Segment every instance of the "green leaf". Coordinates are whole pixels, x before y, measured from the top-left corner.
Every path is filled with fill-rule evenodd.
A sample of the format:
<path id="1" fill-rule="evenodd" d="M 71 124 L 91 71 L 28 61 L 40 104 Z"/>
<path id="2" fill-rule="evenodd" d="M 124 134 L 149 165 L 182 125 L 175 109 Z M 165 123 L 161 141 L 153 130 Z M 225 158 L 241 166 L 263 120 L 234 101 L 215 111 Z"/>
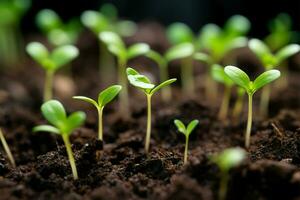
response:
<path id="1" fill-rule="evenodd" d="M 204 62 L 208 64 L 210 64 L 212 61 L 211 57 L 207 54 L 205 53 L 198 52 L 194 54 L 194 59 L 200 61 Z"/>
<path id="2" fill-rule="evenodd" d="M 82 15 L 81 16 L 81 20 L 84 25 L 90 29 L 96 34 L 98 35 L 100 32 L 109 30 L 109 23 L 107 19 L 101 13 L 94 11 L 84 11 Z"/>
<path id="3" fill-rule="evenodd" d="M 133 36 L 136 32 L 138 28 L 136 24 L 132 21 L 126 20 L 122 20 L 118 21 L 115 25 L 115 29 L 118 34 L 119 34 L 123 37 L 128 37 Z"/>
<path id="4" fill-rule="evenodd" d="M 181 121 L 177 119 L 175 121 L 174 119 L 174 124 L 175 124 L 179 132 L 183 133 L 184 135 L 186 132 L 186 128 L 182 121 Z"/>
<path id="5" fill-rule="evenodd" d="M 165 57 L 166 58 L 168 62 L 178 59 L 186 58 L 187 57 L 192 56 L 195 50 L 193 45 L 190 43 L 183 43 L 172 47 L 166 52 Z"/>
<path id="6" fill-rule="evenodd" d="M 125 45 L 119 35 L 113 32 L 110 32 L 106 31 L 99 34 L 99 39 L 105 43 L 105 44 L 109 46 L 112 45 L 117 47 L 118 48 L 125 48 Z"/>
<path id="7" fill-rule="evenodd" d="M 251 39 L 249 42 L 249 47 L 256 55 L 260 60 L 264 66 L 266 68 L 270 67 L 274 67 L 273 65 L 277 64 L 277 60 L 271 52 L 271 51 L 261 40 L 257 39 Z"/>
<path id="8" fill-rule="evenodd" d="M 84 112 L 78 111 L 73 113 L 67 118 L 67 120 L 66 121 L 64 133 L 68 135 L 72 133 L 74 129 L 75 129 L 82 125 L 84 122 L 86 118 L 86 116 Z"/>
<path id="9" fill-rule="evenodd" d="M 83 96 L 74 96 L 73 99 L 83 100 L 84 101 L 89 103 L 93 105 L 97 108 L 100 106 L 97 104 L 97 102 L 90 98 Z"/>
<path id="10" fill-rule="evenodd" d="M 64 45 L 66 46 L 62 46 L 55 49 L 54 50 L 51 54 L 51 60 L 56 64 L 55 69 L 57 69 L 70 62 L 74 59 L 79 55 L 79 51 L 78 50 L 75 46 L 71 45 Z"/>
<path id="11" fill-rule="evenodd" d="M 59 130 L 58 128 L 57 130 L 57 128 L 50 125 L 38 125 L 40 126 L 36 126 L 33 128 L 33 132 L 49 132 L 57 134 L 61 134 Z"/>
<path id="12" fill-rule="evenodd" d="M 145 55 L 150 49 L 149 45 L 144 43 L 138 43 L 136 44 L 135 44 L 129 47 L 127 51 L 127 58 L 128 60 L 142 55 Z"/>
<path id="13" fill-rule="evenodd" d="M 228 34 L 235 36 L 237 36 L 245 34 L 250 30 L 250 25 L 251 27 L 250 21 L 245 17 L 241 15 L 235 15 L 231 17 L 227 20 L 227 21 L 225 25 L 225 30 L 227 33 Z"/>
<path id="14" fill-rule="evenodd" d="M 36 23 L 39 28 L 43 31 L 47 33 L 48 32 L 54 29 L 57 29 L 62 27 L 62 22 L 60 18 L 57 14 L 57 13 L 52 10 L 48 9 L 40 10 L 36 17 Z"/>
<path id="15" fill-rule="evenodd" d="M 277 58 L 279 62 L 278 64 L 279 64 L 286 59 L 296 54 L 300 51 L 300 46 L 297 44 L 290 44 L 278 51 L 277 55 L 276 53 L 276 58 Z"/>
<path id="16" fill-rule="evenodd" d="M 226 74 L 230 77 L 233 82 L 234 82 L 239 86 L 243 88 L 248 92 L 250 92 L 251 87 L 250 89 L 251 82 L 249 77 L 245 72 L 238 68 L 233 66 L 226 66 L 224 70 Z"/>
<path id="17" fill-rule="evenodd" d="M 134 69 L 129 67 L 129 68 L 126 69 L 127 76 L 132 75 L 139 75 L 139 73 L 135 70 Z"/>
<path id="18" fill-rule="evenodd" d="M 167 63 L 163 56 L 157 52 L 153 50 L 148 51 L 145 55 L 147 57 L 157 63 L 159 67 L 167 67 Z"/>
<path id="19" fill-rule="evenodd" d="M 100 9 L 100 13 L 101 13 L 112 22 L 116 20 L 117 20 L 118 16 L 118 11 L 116 7 L 112 4 L 110 3 L 106 3 L 102 5 Z"/>
<path id="20" fill-rule="evenodd" d="M 49 56 L 49 52 L 46 47 L 42 44 L 38 42 L 32 42 L 27 45 L 26 50 L 27 52 L 33 59 L 44 67 L 43 65 L 45 60 L 47 60 Z"/>
<path id="21" fill-rule="evenodd" d="M 122 88 L 122 86 L 118 85 L 115 85 L 111 86 L 101 92 L 98 97 L 98 103 L 100 107 L 103 107 L 110 102 L 118 95 Z"/>
<path id="22" fill-rule="evenodd" d="M 233 81 L 231 79 L 225 72 L 223 67 L 217 64 L 214 64 L 212 67 L 211 73 L 214 80 L 216 80 L 216 81 L 224 84 L 228 86 L 229 86 L 233 85 Z"/>
<path id="23" fill-rule="evenodd" d="M 42 104 L 41 109 L 43 116 L 52 124 L 60 129 L 62 127 L 63 127 L 67 119 L 65 110 L 63 106 L 59 101 L 55 100 L 50 100 Z"/>
<path id="24" fill-rule="evenodd" d="M 167 30 L 166 33 L 169 40 L 174 46 L 175 43 L 175 45 L 187 42 L 190 43 L 192 43 L 194 39 L 194 34 L 192 30 L 188 26 L 183 23 L 174 23 L 170 25 Z"/>
<path id="25" fill-rule="evenodd" d="M 253 84 L 253 88 L 254 92 L 256 91 L 265 85 L 266 85 L 271 82 L 279 78 L 281 73 L 280 72 L 279 70 L 270 70 L 268 71 L 267 71 L 263 73 L 254 80 Z"/>
<path id="26" fill-rule="evenodd" d="M 201 30 L 197 40 L 197 45 L 199 48 L 203 48 L 212 51 L 213 45 L 215 43 L 218 41 L 222 34 L 222 31 L 220 27 L 215 24 L 208 24 L 204 26 L 203 27 Z"/>
<path id="27" fill-rule="evenodd" d="M 176 78 L 172 78 L 174 79 L 170 79 L 163 82 L 159 84 L 159 85 L 152 89 L 150 93 L 151 95 L 155 93 L 162 88 L 167 86 L 171 84 L 177 80 Z"/>
<path id="28" fill-rule="evenodd" d="M 187 127 L 187 134 L 190 135 L 191 133 L 199 123 L 199 121 L 198 120 L 194 120 L 190 122 Z"/>
<path id="29" fill-rule="evenodd" d="M 144 75 L 140 75 L 137 71 L 131 68 L 127 68 L 126 70 L 128 81 L 129 79 L 130 84 L 143 90 L 148 94 L 149 92 L 150 94 L 150 90 L 155 87 L 155 85 L 151 83 L 149 79 L 145 76 Z"/>

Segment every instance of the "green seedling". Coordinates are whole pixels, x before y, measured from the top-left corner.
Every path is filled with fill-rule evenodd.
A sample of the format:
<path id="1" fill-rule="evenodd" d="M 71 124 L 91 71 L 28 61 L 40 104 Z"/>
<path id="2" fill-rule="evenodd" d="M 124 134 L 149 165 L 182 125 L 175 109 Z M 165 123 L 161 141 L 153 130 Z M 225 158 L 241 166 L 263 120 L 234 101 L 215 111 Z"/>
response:
<path id="1" fill-rule="evenodd" d="M 124 43 L 120 36 L 113 32 L 103 32 L 99 34 L 99 36 L 100 40 L 104 42 L 107 46 L 109 51 L 115 56 L 117 57 L 118 65 L 118 81 L 120 85 L 122 85 L 123 89 L 121 93 L 120 94 L 120 110 L 122 114 L 122 116 L 127 117 L 129 116 L 130 112 L 129 108 L 128 95 L 128 89 L 126 77 L 126 70 L 127 62 L 132 59 L 137 57 L 145 55 L 150 49 L 150 48 L 147 44 L 143 43 L 138 43 L 134 44 L 127 48 Z"/>
<path id="2" fill-rule="evenodd" d="M 272 82 L 280 77 L 280 71 L 276 70 L 269 70 L 265 72 L 260 75 L 253 81 L 251 81 L 249 77 L 245 72 L 238 68 L 233 66 L 229 66 L 225 67 L 225 73 L 231 78 L 233 82 L 244 89 L 248 95 L 248 118 L 246 131 L 245 136 L 245 147 L 249 149 L 250 142 L 250 138 L 252 122 L 252 100 L 254 93 L 260 89 L 261 88 Z"/>
<path id="3" fill-rule="evenodd" d="M 220 83 L 224 84 L 225 88 L 221 106 L 218 115 L 219 119 L 224 120 L 226 119 L 228 112 L 229 105 L 231 94 L 231 89 L 234 83 L 233 82 L 228 76 L 225 72 L 223 67 L 219 65 L 215 64 L 212 67 L 212 71 L 211 71 L 213 79 Z"/>
<path id="4" fill-rule="evenodd" d="M 72 152 L 71 145 L 69 138 L 73 131 L 84 123 L 86 117 L 85 113 L 80 111 L 72 113 L 71 115 L 67 116 L 65 110 L 63 106 L 59 101 L 55 100 L 51 100 L 46 102 L 41 106 L 41 110 L 43 115 L 51 125 L 43 125 L 35 126 L 33 129 L 34 132 L 48 132 L 56 134 L 61 135 L 65 145 L 72 172 L 74 180 L 78 179 L 78 175 L 74 157 Z"/>
<path id="5" fill-rule="evenodd" d="M 175 124 L 179 132 L 183 133 L 184 134 L 186 139 L 185 143 L 184 160 L 184 164 L 188 163 L 187 162 L 188 154 L 188 148 L 189 136 L 198 124 L 199 122 L 198 120 L 194 120 L 189 123 L 187 127 L 183 124 L 183 122 L 177 119 L 175 121 L 174 119 L 174 124 Z"/>
<path id="6" fill-rule="evenodd" d="M 219 168 L 220 172 L 221 179 L 220 180 L 218 199 L 221 200 L 225 200 L 226 198 L 228 185 L 229 177 L 229 172 L 232 168 L 236 167 L 241 164 L 246 157 L 246 151 L 240 148 L 228 148 L 230 149 L 225 149 L 224 151 L 217 155 L 212 156 L 211 159 L 212 162 L 216 163 Z"/>
<path id="7" fill-rule="evenodd" d="M 3 133 L 1 129 L 0 130 L 0 139 L 5 152 L 6 152 L 8 158 L 13 168 L 17 167 L 16 166 L 16 164 L 13 156 L 7 143 Z"/>
<path id="8" fill-rule="evenodd" d="M 52 99 L 52 93 L 53 77 L 56 71 L 73 60 L 74 59 L 79 55 L 79 53 L 78 49 L 74 46 L 70 45 L 66 45 L 59 47 L 55 49 L 50 53 L 44 45 L 40 43 L 36 42 L 32 42 L 28 44 L 26 48 L 27 52 L 36 62 L 42 66 L 42 67 L 46 72 L 46 77 L 44 87 L 44 101 L 46 101 Z"/>
<path id="9" fill-rule="evenodd" d="M 151 134 L 151 99 L 154 93 L 155 93 L 162 88 L 167 86 L 176 81 L 178 79 L 170 79 L 163 82 L 156 86 L 152 83 L 151 83 L 149 79 L 144 75 L 139 74 L 137 71 L 131 68 L 127 68 L 126 73 L 127 71 L 127 77 L 130 83 L 131 84 L 136 87 L 142 90 L 146 96 L 147 98 L 147 128 L 145 144 L 145 152 L 148 153 L 149 151 L 150 142 Z"/>
<path id="10" fill-rule="evenodd" d="M 59 46 L 63 45 L 74 44 L 76 43 L 82 28 L 78 19 L 72 19 L 66 23 L 65 24 L 55 11 L 48 9 L 44 9 L 40 11 L 39 12 L 36 17 L 36 23 L 37 25 L 40 29 L 47 37 L 49 42 L 55 46 Z"/>
<path id="11" fill-rule="evenodd" d="M 31 5 L 31 0 L 1 0 L 0 3 L 0 59 L 2 64 L 6 67 L 10 67 L 13 65 L 18 63 L 23 55 L 23 39 L 21 35 L 20 27 L 20 23 L 22 18 Z"/>
<path id="12" fill-rule="evenodd" d="M 274 68 L 279 66 L 284 61 L 290 57 L 296 54 L 300 51 L 300 46 L 296 44 L 291 44 L 284 47 L 279 50 L 274 54 L 265 43 L 260 40 L 256 39 L 251 39 L 249 42 L 249 47 L 255 54 L 258 57 L 262 64 L 265 69 L 265 70 L 274 69 Z M 260 113 L 263 118 L 265 118 L 268 114 L 269 101 L 271 90 L 270 86 L 268 86 L 263 89 L 260 104 Z"/>
<path id="13" fill-rule="evenodd" d="M 91 104 L 95 106 L 98 112 L 98 139 L 102 141 L 103 141 L 103 113 L 104 107 L 114 99 L 122 89 L 122 86 L 118 85 L 115 85 L 111 86 L 99 93 L 98 98 L 98 102 L 90 98 L 82 96 L 75 96 L 72 98 L 82 100 Z"/>

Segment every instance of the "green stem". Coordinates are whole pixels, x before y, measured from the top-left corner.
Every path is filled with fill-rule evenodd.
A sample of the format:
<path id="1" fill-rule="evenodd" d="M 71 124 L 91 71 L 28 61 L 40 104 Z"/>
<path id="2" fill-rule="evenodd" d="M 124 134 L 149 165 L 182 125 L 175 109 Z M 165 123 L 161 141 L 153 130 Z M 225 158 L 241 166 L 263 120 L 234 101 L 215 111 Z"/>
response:
<path id="1" fill-rule="evenodd" d="M 187 136 L 186 139 L 185 143 L 184 158 L 184 166 L 187 162 L 188 154 L 188 148 L 189 136 Z"/>
<path id="2" fill-rule="evenodd" d="M 219 194 L 219 200 L 225 200 L 227 195 L 228 180 L 229 180 L 228 172 L 222 172 L 221 181 L 220 179 Z"/>
<path id="3" fill-rule="evenodd" d="M 150 142 L 151 134 L 151 99 L 152 95 L 148 94 L 146 94 L 147 96 L 147 130 L 146 134 L 145 147 L 145 152 L 148 153 L 149 151 Z"/>
<path id="4" fill-rule="evenodd" d="M 217 90 L 218 90 L 216 82 L 212 79 L 210 71 L 211 69 L 211 65 L 207 74 L 206 73 L 205 88 L 206 86 L 205 91 L 207 100 L 213 104 L 215 101 L 216 103 L 217 95 Z"/>
<path id="5" fill-rule="evenodd" d="M 167 64 L 165 64 L 160 66 L 160 80 L 161 82 L 165 81 L 169 79 Z M 172 96 L 171 87 L 168 86 L 164 88 L 165 89 L 161 91 L 162 93 L 162 100 L 165 102 L 169 102 Z"/>
<path id="6" fill-rule="evenodd" d="M 114 67 L 114 62 L 113 57 L 109 52 L 107 49 L 107 47 L 103 42 L 99 41 L 99 71 L 101 78 L 106 85 L 109 85 L 111 82 L 111 77 L 107 75 L 110 74 L 115 74 Z"/>
<path id="7" fill-rule="evenodd" d="M 244 93 L 240 94 L 238 94 L 238 97 L 236 101 L 234 107 L 233 112 L 232 116 L 233 114 L 233 119 L 237 119 L 241 113 L 242 112 L 243 104 Z"/>
<path id="8" fill-rule="evenodd" d="M 268 111 L 270 95 L 271 90 L 270 85 L 266 85 L 262 90 L 260 105 L 260 114 L 262 118 L 263 119 L 267 117 L 268 115 Z"/>
<path id="9" fill-rule="evenodd" d="M 248 115 L 247 126 L 245 136 L 245 147 L 248 148 L 249 148 L 250 144 L 251 129 L 252 125 L 252 94 L 248 94 Z"/>
<path id="10" fill-rule="evenodd" d="M 78 175 L 76 166 L 75 161 L 71 147 L 71 142 L 70 144 L 69 136 L 66 134 L 62 134 L 62 137 L 66 147 L 68 157 L 71 167 L 74 180 L 77 180 L 78 179 Z"/>
<path id="11" fill-rule="evenodd" d="M 98 139 L 102 141 L 103 141 L 103 111 L 104 107 L 102 107 L 98 109 Z"/>
<path id="12" fill-rule="evenodd" d="M 52 94 L 53 96 L 52 92 L 53 82 L 54 71 L 50 70 L 48 70 L 47 72 L 46 70 L 46 75 L 44 87 L 44 102 L 48 101 L 48 100 L 52 99 Z"/>
<path id="13" fill-rule="evenodd" d="M 3 134 L 2 130 L 0 128 L 0 139 L 4 149 L 7 155 L 9 160 L 10 160 L 10 162 L 14 169 L 16 166 L 15 161 L 13 156 L 7 143 Z"/>
<path id="14" fill-rule="evenodd" d="M 189 57 L 182 60 L 181 71 L 181 79 L 183 88 L 185 95 L 189 96 L 190 97 L 194 95 L 195 85 L 194 87 L 193 69 L 193 57 Z"/>
<path id="15" fill-rule="evenodd" d="M 118 76 L 119 84 L 122 85 L 122 90 L 120 93 L 120 97 L 119 104 L 120 108 L 119 108 L 121 113 L 123 117 L 128 118 L 129 118 L 130 114 L 129 104 L 128 97 L 128 86 L 126 76 L 126 70 L 127 60 L 119 59 L 118 60 Z"/>
<path id="16" fill-rule="evenodd" d="M 225 89 L 223 98 L 222 102 L 218 116 L 220 120 L 225 120 L 227 116 L 230 99 L 231 93 L 231 86 L 225 86 Z"/>

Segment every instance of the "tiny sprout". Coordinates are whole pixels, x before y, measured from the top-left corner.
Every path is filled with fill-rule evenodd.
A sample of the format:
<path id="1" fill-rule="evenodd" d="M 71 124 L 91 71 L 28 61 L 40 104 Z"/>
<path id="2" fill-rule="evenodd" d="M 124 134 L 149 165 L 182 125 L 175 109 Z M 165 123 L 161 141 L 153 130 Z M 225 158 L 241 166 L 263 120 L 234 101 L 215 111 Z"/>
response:
<path id="1" fill-rule="evenodd" d="M 121 90 L 122 88 L 122 86 L 118 85 L 113 85 L 100 92 L 98 96 L 98 102 L 90 98 L 82 96 L 75 96 L 72 98 L 82 100 L 89 103 L 93 105 L 97 108 L 98 114 L 98 139 L 102 141 L 103 141 L 103 111 L 104 107 L 116 97 Z"/>
<path id="2" fill-rule="evenodd" d="M 226 200 L 228 182 L 229 180 L 229 170 L 241 164 L 241 163 L 246 157 L 246 153 L 243 149 L 239 148 L 228 148 L 230 149 L 225 149 L 224 151 L 217 155 L 212 156 L 211 158 L 212 162 L 216 163 L 220 169 L 221 177 L 219 188 L 219 200 Z"/>
<path id="3" fill-rule="evenodd" d="M 44 87 L 44 101 L 46 101 L 52 99 L 52 92 L 53 78 L 54 74 L 58 69 L 67 64 L 77 57 L 79 53 L 78 49 L 74 46 L 70 45 L 61 46 L 56 48 L 50 53 L 43 44 L 36 42 L 32 42 L 27 45 L 26 49 L 28 54 L 39 64 L 43 67 L 46 72 L 46 77 Z"/>
<path id="4" fill-rule="evenodd" d="M 66 114 L 66 112 L 63 106 L 59 101 L 55 100 L 51 100 L 46 102 L 41 106 L 41 110 L 43 115 L 48 121 L 48 122 L 53 125 L 43 125 L 35 126 L 33 129 L 34 132 L 48 132 L 56 134 L 61 135 L 63 140 L 66 147 L 67 152 L 72 171 L 74 180 L 78 179 L 77 169 L 76 166 L 69 138 L 71 134 L 73 131 L 84 123 L 86 117 L 85 113 L 80 111 L 72 113 L 69 117 Z"/>
<path id="5" fill-rule="evenodd" d="M 142 90 L 146 96 L 147 98 L 147 128 L 145 144 L 145 152 L 148 153 L 149 151 L 151 132 L 151 99 L 152 95 L 162 88 L 167 86 L 176 81 L 177 79 L 175 78 L 167 80 L 161 83 L 157 86 L 151 83 L 149 79 L 144 75 L 139 74 L 137 71 L 131 68 L 127 68 L 126 73 L 127 71 L 127 77 L 130 83 L 131 84 L 136 87 Z"/>
<path id="6" fill-rule="evenodd" d="M 187 162 L 188 152 L 188 148 L 189 136 L 191 133 L 195 128 L 198 124 L 199 122 L 198 120 L 194 120 L 189 123 L 187 127 L 183 124 L 183 122 L 177 119 L 175 121 L 174 119 L 174 124 L 175 124 L 179 132 L 183 133 L 185 135 L 186 139 L 185 143 L 184 160 L 184 164 L 188 163 Z"/>
<path id="7" fill-rule="evenodd" d="M 265 72 L 260 75 L 253 81 L 251 81 L 249 77 L 245 72 L 238 68 L 233 66 L 228 66 L 226 67 L 225 68 L 225 73 L 231 78 L 234 83 L 241 87 L 247 92 L 248 96 L 248 118 L 246 131 L 245 138 L 245 147 L 248 148 L 250 144 L 250 138 L 252 122 L 252 98 L 254 93 L 261 88 L 266 85 L 279 78 L 280 76 L 280 71 L 276 70 L 270 70 Z"/>
<path id="8" fill-rule="evenodd" d="M 8 158 L 12 166 L 13 167 L 15 168 L 16 166 L 14 158 L 7 143 L 3 133 L 1 129 L 0 130 L 0 139 L 5 152 L 6 152 Z"/>

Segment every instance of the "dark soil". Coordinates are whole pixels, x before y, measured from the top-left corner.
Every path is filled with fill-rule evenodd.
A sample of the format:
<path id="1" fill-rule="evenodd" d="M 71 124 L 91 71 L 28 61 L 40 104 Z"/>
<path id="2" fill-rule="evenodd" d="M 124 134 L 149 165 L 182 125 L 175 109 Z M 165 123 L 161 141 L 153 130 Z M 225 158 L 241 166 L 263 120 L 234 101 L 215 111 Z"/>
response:
<path id="1" fill-rule="evenodd" d="M 0 122 L 17 163 L 17 168 L 11 168 L 3 151 L 0 155 L 0 200 L 17 199 L 44 200 L 61 199 L 68 200 L 87 199 L 98 200 L 107 199 L 111 200 L 126 199 L 153 199 L 174 200 L 178 199 L 195 200 L 211 200 L 217 198 L 219 175 L 218 167 L 209 161 L 209 156 L 229 147 L 243 147 L 247 108 L 239 120 L 218 121 L 217 116 L 219 102 L 211 105 L 203 96 L 203 79 L 197 79 L 197 94 L 194 99 L 182 98 L 178 85 L 174 87 L 174 99 L 169 103 L 162 103 L 158 94 L 153 100 L 153 129 L 151 143 L 151 151 L 148 156 L 143 152 L 146 121 L 146 103 L 144 97 L 133 89 L 131 98 L 132 118 L 125 121 L 118 113 L 117 102 L 106 107 L 104 118 L 105 132 L 104 137 L 105 145 L 97 141 L 97 116 L 94 108 L 84 103 L 71 99 L 72 95 L 77 94 L 95 97 L 104 86 L 100 84 L 97 68 L 97 45 L 92 36 L 87 35 L 88 44 L 81 40 L 80 44 L 82 57 L 73 63 L 73 81 L 61 72 L 61 85 L 65 86 L 63 92 L 56 88 L 56 98 L 62 101 L 68 111 L 82 110 L 87 113 L 87 120 L 84 126 L 75 131 L 71 138 L 72 145 L 80 178 L 74 182 L 61 137 L 47 133 L 32 133 L 32 126 L 45 122 L 40 112 L 43 72 L 29 59 L 24 63 L 23 68 L 1 73 L 0 80 Z M 266 120 L 259 120 L 256 114 L 259 94 L 255 96 L 255 104 L 254 121 L 251 142 L 247 160 L 240 166 L 230 172 L 228 199 L 237 200 L 279 200 L 300 199 L 300 92 L 300 74 L 295 62 L 291 62 L 290 87 L 279 90 L 274 88 L 270 108 L 270 117 Z M 201 122 L 190 138 L 189 164 L 183 166 L 184 137 L 176 131 L 172 121 L 177 118 L 187 122 L 195 118 Z M 129 65 L 157 74 L 157 69 L 148 66 L 150 61 L 139 58 Z M 253 66 L 258 62 L 249 60 L 247 52 L 239 56 L 239 62 Z M 154 47 L 162 52 L 165 47 L 165 41 L 160 43 L 148 36 L 149 42 L 154 42 Z M 152 26 L 157 27 L 157 24 L 146 24 L 144 33 L 151 34 Z M 176 65 L 170 67 L 171 75 L 178 76 L 179 71 Z M 127 41 L 137 41 L 148 37 L 143 35 Z M 261 72 L 261 68 L 255 68 L 254 74 Z M 197 77 L 201 75 L 201 70 L 196 70 Z M 155 28 L 155 34 L 159 35 L 159 28 Z"/>

